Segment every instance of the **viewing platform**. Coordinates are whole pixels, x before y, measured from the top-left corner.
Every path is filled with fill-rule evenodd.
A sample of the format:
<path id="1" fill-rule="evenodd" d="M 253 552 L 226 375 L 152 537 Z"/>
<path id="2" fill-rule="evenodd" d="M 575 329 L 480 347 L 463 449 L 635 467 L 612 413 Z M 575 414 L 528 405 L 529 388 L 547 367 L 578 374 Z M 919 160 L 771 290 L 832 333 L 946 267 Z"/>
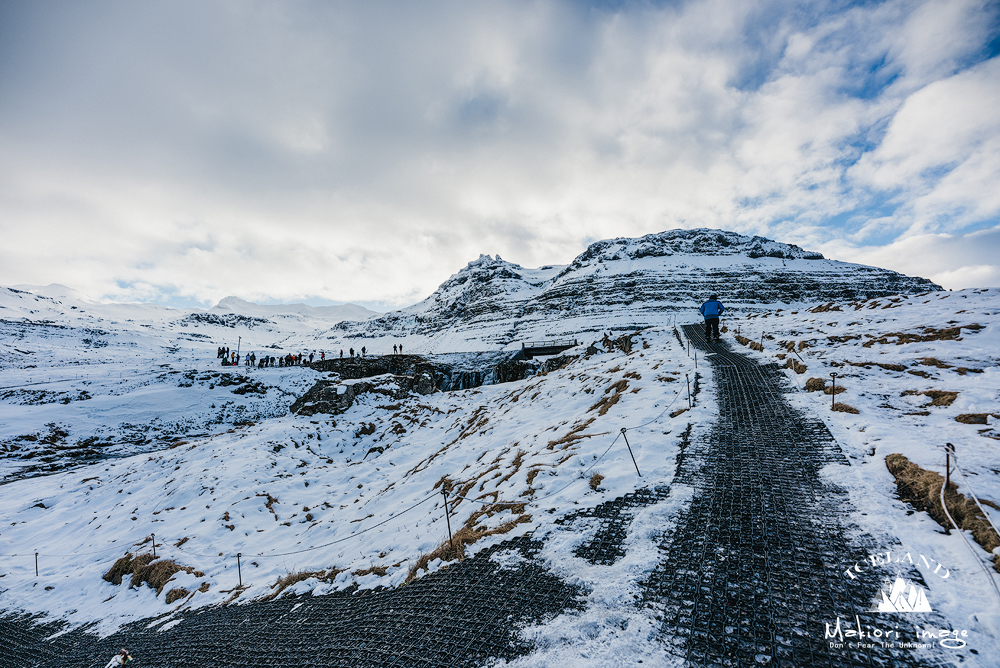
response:
<path id="1" fill-rule="evenodd" d="M 525 359 L 530 359 L 536 356 L 555 355 L 580 344 L 576 339 L 554 339 L 550 340 L 527 342 L 522 343 L 521 350 Z"/>

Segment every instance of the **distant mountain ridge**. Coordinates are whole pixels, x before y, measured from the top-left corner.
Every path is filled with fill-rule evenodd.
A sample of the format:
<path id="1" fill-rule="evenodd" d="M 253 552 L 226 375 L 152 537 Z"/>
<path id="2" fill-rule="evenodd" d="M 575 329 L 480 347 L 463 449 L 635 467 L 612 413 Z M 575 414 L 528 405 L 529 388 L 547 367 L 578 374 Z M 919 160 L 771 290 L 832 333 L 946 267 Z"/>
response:
<path id="1" fill-rule="evenodd" d="M 711 294 L 718 294 L 722 301 L 737 310 L 781 303 L 860 300 L 895 294 L 910 294 L 943 289 L 927 279 L 906 276 L 890 270 L 825 259 L 822 254 L 762 237 L 709 229 L 667 231 L 638 238 L 620 238 L 595 242 L 568 265 L 530 269 L 484 254 L 445 281 L 434 293 L 416 305 L 359 322 L 343 321 L 330 331 L 338 338 L 364 338 L 422 336 L 470 341 L 474 339 L 501 346 L 534 337 L 571 335 L 579 332 L 634 328 L 664 323 L 665 312 L 691 312 Z"/>
<path id="2" fill-rule="evenodd" d="M 315 307 L 300 303 L 290 304 L 266 305 L 249 302 L 234 296 L 230 296 L 220 300 L 208 313 L 232 313 L 249 316 L 268 318 L 278 316 L 303 316 L 313 318 L 338 321 L 347 320 L 361 320 L 381 314 L 356 304 L 350 303 L 336 305 Z"/>

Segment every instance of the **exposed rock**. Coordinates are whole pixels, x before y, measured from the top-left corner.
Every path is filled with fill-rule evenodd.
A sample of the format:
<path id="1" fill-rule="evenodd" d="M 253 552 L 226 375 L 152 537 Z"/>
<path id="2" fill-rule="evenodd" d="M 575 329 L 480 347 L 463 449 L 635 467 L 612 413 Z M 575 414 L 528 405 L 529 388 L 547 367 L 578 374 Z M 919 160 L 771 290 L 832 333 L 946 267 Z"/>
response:
<path id="1" fill-rule="evenodd" d="M 437 391 L 433 377 L 427 373 L 421 373 L 415 376 L 398 376 L 388 375 L 375 378 L 371 381 L 363 380 L 345 383 L 331 379 L 320 380 L 290 406 L 290 413 L 298 415 L 309 416 L 319 413 L 334 415 L 342 414 L 351 407 L 358 396 L 370 393 L 379 394 L 394 400 L 400 400 L 414 393 L 425 395 Z"/>

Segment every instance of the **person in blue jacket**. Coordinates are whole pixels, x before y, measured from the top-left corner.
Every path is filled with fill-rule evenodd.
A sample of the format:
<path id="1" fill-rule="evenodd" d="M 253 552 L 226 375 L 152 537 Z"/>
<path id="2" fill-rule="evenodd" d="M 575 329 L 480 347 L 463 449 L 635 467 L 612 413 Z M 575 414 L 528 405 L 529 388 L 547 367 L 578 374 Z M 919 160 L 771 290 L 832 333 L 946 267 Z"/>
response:
<path id="1" fill-rule="evenodd" d="M 720 317 L 724 312 L 725 308 L 715 295 L 711 295 L 708 300 L 700 307 L 700 312 L 705 319 L 705 336 L 707 341 L 712 341 L 713 337 L 717 341 L 721 340 L 719 328 Z"/>

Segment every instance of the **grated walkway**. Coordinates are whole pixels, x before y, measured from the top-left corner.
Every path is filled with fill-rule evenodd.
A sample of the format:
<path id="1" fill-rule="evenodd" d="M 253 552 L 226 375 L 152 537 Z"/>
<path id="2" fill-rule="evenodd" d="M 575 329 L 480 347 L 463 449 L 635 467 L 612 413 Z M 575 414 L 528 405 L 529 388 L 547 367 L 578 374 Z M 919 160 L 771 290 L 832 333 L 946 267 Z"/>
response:
<path id="1" fill-rule="evenodd" d="M 868 613 L 882 583 L 871 574 L 853 582 L 844 576 L 845 567 L 880 547 L 869 539 L 867 545 L 846 539 L 847 495 L 821 479 L 820 468 L 831 463 L 849 464 L 823 423 L 792 408 L 783 395 L 789 384 L 777 364 L 762 365 L 747 356 L 731 351 L 726 344 L 705 342 L 702 325 L 688 325 L 684 331 L 712 367 L 720 417 L 705 437 L 694 439 L 686 450 L 675 481 L 695 488 L 693 500 L 661 543 L 662 560 L 644 585 L 646 604 L 657 610 L 661 637 L 688 666 L 872 667 L 930 665 L 938 661 L 916 662 L 912 650 L 876 646 L 859 649 L 833 648 L 825 637 L 826 623 L 842 619 L 854 626 L 913 628 L 907 616 Z M 908 577 L 924 585 L 919 573 L 913 570 Z"/>
<path id="2" fill-rule="evenodd" d="M 578 590 L 546 572 L 534 558 L 541 544 L 528 538 L 518 538 L 480 552 L 475 557 L 423 577 L 408 586 L 383 591 L 341 592 L 326 595 L 286 597 L 267 602 L 211 608 L 162 619 L 158 626 L 167 627 L 178 619 L 178 625 L 160 630 L 147 619 L 132 624 L 102 641 L 80 629 L 48 639 L 60 630 L 60 625 L 33 625 L 26 617 L 0 616 L 0 667 L 101 667 L 123 646 L 147 667 L 257 667 L 322 666 L 404 668 L 482 666 L 492 657 L 512 659 L 532 649 L 516 637 L 516 624 L 537 621 L 576 606 Z M 520 559 L 506 559 L 507 566 L 491 558 L 497 551 L 519 551 Z"/>

